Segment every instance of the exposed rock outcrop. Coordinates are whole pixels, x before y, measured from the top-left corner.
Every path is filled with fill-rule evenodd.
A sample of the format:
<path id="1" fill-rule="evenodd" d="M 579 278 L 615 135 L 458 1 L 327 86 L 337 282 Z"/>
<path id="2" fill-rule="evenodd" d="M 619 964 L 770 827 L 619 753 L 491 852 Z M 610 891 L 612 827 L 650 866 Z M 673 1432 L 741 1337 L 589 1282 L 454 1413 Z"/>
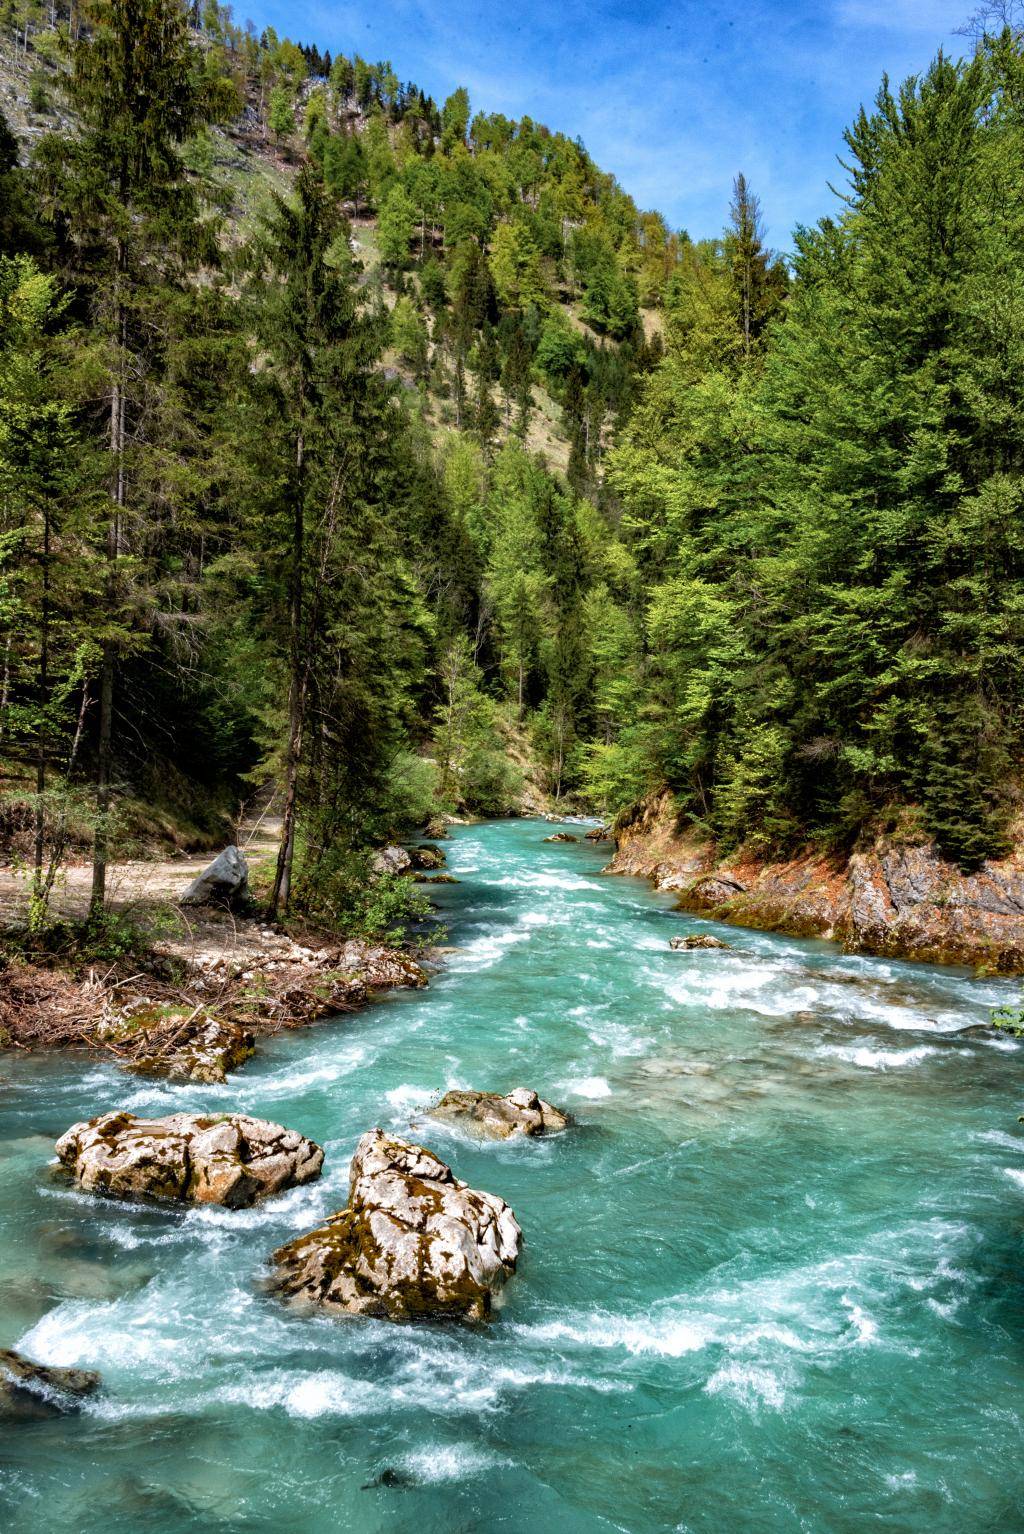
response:
<path id="1" fill-rule="evenodd" d="M 101 1383 L 100 1375 L 94 1371 L 41 1365 L 12 1350 L 0 1350 L 0 1420 L 16 1419 L 33 1420 L 79 1409 L 84 1398 L 94 1393 Z"/>
<path id="2" fill-rule="evenodd" d="M 727 950 L 732 946 L 709 934 L 687 934 L 674 937 L 670 939 L 670 949 L 678 951 L 707 950 Z"/>
<path id="3" fill-rule="evenodd" d="M 487 1137 L 505 1139 L 515 1136 L 531 1136 L 546 1132 L 557 1132 L 567 1127 L 569 1117 L 543 1100 L 529 1088 L 518 1088 L 503 1096 L 497 1093 L 453 1090 L 448 1092 L 430 1112 L 430 1116 L 471 1129 Z"/>
<path id="4" fill-rule="evenodd" d="M 148 996 L 133 995 L 125 998 L 119 992 L 105 998 L 103 1015 L 96 1026 L 97 1037 L 106 1043 L 130 1045 L 124 1064 L 132 1069 L 177 1080 L 191 1080 L 207 1083 L 224 1083 L 228 1072 L 238 1069 L 254 1053 L 255 1043 L 252 1031 L 216 1017 L 201 1008 L 158 1005 Z"/>
<path id="5" fill-rule="evenodd" d="M 843 859 L 812 855 L 772 863 L 741 852 L 717 862 L 713 844 L 678 826 L 670 793 L 662 793 L 645 800 L 616 826 L 617 851 L 605 872 L 651 878 L 660 889 L 680 892 L 678 908 L 734 924 L 793 935 L 834 939 L 851 951 L 923 961 L 975 965 L 992 972 L 1024 972 L 1024 846 L 1005 859 L 988 861 L 970 874 L 943 860 L 932 845 L 901 844 L 880 836 L 871 848 Z"/>
<path id="6" fill-rule="evenodd" d="M 472 1190 L 430 1151 L 376 1130 L 362 1136 L 352 1162 L 349 1205 L 320 1227 L 275 1251 L 273 1288 L 286 1297 L 356 1314 L 402 1319 L 439 1316 L 479 1321 L 489 1314 L 495 1293 L 516 1268 L 521 1232 L 510 1207 L 497 1195 Z"/>
<path id="7" fill-rule="evenodd" d="M 245 907 L 251 900 L 248 881 L 248 865 L 238 846 L 229 846 L 223 850 L 204 872 L 197 877 L 184 893 L 179 903 L 183 905 L 201 905 L 213 903 L 235 907 Z"/>
<path id="8" fill-rule="evenodd" d="M 317 1144 L 278 1124 L 237 1114 L 219 1115 L 174 1114 L 149 1120 L 120 1111 L 73 1125 L 57 1142 L 56 1154 L 84 1190 L 124 1198 L 150 1198 L 220 1204 L 232 1208 L 245 1207 L 265 1197 L 319 1177 L 324 1153 Z"/>
<path id="9" fill-rule="evenodd" d="M 187 1025 L 181 1033 L 171 1035 L 165 1042 L 157 1042 L 154 1049 L 137 1057 L 132 1063 L 133 1068 L 143 1073 L 164 1075 L 173 1080 L 189 1080 L 210 1084 L 225 1083 L 227 1074 L 240 1068 L 255 1052 L 254 1035 L 248 1030 L 203 1013 Z"/>
<path id="10" fill-rule="evenodd" d="M 433 840 L 445 839 L 448 835 L 448 825 L 446 819 L 442 816 L 434 816 L 429 819 L 424 829 L 427 836 Z"/>

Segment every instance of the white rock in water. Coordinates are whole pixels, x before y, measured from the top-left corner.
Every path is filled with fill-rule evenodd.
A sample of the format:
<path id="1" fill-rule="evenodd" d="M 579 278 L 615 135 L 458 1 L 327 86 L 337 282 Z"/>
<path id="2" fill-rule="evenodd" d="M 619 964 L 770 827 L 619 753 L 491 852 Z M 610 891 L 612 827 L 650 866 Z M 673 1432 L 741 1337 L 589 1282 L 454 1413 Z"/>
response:
<path id="1" fill-rule="evenodd" d="M 56 1154 L 85 1190 L 122 1198 L 146 1197 L 245 1207 L 262 1198 L 320 1176 L 324 1153 L 317 1144 L 280 1125 L 239 1114 L 211 1115 L 180 1113 L 150 1120 L 122 1112 L 114 1112 L 72 1126 L 56 1144 Z"/>
<path id="2" fill-rule="evenodd" d="M 543 1100 L 529 1088 L 517 1088 L 505 1095 L 487 1092 L 453 1090 L 448 1092 L 430 1112 L 432 1117 L 465 1125 L 485 1135 L 497 1138 L 507 1138 L 559 1131 L 568 1127 L 568 1116 Z"/>
<path id="3" fill-rule="evenodd" d="M 248 869 L 245 858 L 237 846 L 229 846 L 220 853 L 203 873 L 196 878 L 181 898 L 180 905 L 214 903 L 243 904 L 249 900 Z"/>
<path id="4" fill-rule="evenodd" d="M 470 1189 L 435 1154 L 376 1129 L 362 1136 L 352 1163 L 349 1205 L 320 1227 L 274 1252 L 275 1289 L 288 1297 L 354 1313 L 396 1319 L 443 1316 L 479 1321 L 489 1315 L 494 1295 L 515 1268 L 522 1234 L 511 1209 L 499 1196 Z"/>

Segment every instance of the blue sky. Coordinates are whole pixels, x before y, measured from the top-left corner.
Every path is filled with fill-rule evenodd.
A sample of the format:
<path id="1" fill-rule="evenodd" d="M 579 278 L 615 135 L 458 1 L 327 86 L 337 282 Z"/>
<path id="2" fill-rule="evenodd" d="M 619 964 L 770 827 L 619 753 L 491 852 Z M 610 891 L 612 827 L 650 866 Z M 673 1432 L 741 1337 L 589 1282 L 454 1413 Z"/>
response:
<path id="1" fill-rule="evenodd" d="M 673 226 L 686 228 L 695 237 L 718 232 L 725 220 L 733 176 L 742 169 L 761 200 L 770 242 L 784 251 L 794 223 L 810 223 L 835 206 L 826 184 L 842 176 L 835 159 L 842 149 L 842 131 L 862 103 L 872 101 L 884 70 L 896 81 L 924 69 L 940 45 L 959 55 L 965 42 L 952 34 L 974 7 L 974 0 L 687 0 L 629 5 L 603 0 L 474 4 L 469 0 L 401 0 L 248 4 L 238 0 L 236 18 L 275 26 L 280 34 L 374 60 L 389 58 L 400 78 L 413 80 L 440 101 L 459 83 L 469 87 L 474 109 L 530 116 L 572 136 L 579 134 L 598 164 L 615 175 L 640 205 L 659 208 Z"/>

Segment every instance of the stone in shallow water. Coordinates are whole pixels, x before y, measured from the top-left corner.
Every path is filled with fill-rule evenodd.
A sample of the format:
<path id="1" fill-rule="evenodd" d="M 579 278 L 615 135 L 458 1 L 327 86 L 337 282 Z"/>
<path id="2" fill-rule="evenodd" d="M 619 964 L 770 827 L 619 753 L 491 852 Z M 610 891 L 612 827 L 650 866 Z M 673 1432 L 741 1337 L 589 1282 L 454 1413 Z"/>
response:
<path id="1" fill-rule="evenodd" d="M 254 1035 L 248 1030 L 202 1013 L 161 1044 L 158 1036 L 155 1049 L 129 1063 L 129 1068 L 143 1073 L 164 1075 L 173 1080 L 191 1080 L 204 1083 L 224 1083 L 227 1072 L 237 1070 L 255 1051 Z"/>
<path id="2" fill-rule="evenodd" d="M 576 835 L 564 832 L 559 832 L 544 838 L 545 843 L 575 843 L 579 840 Z"/>
<path id="3" fill-rule="evenodd" d="M 428 871 L 443 869 L 446 865 L 446 855 L 441 848 L 428 844 L 421 844 L 408 850 L 413 869 Z"/>
<path id="4" fill-rule="evenodd" d="M 76 1410 L 80 1407 L 82 1398 L 95 1392 L 101 1383 L 99 1374 L 92 1371 L 56 1367 L 39 1364 L 12 1350 L 0 1350 L 0 1419 L 36 1419 Z"/>
<path id="5" fill-rule="evenodd" d="M 705 949 L 727 950 L 732 946 L 713 936 L 705 934 L 688 934 L 674 937 L 670 941 L 670 948 L 677 951 L 681 950 L 686 951 Z"/>
<path id="6" fill-rule="evenodd" d="M 56 1153 L 84 1190 L 123 1198 L 143 1197 L 218 1204 L 234 1208 L 247 1206 L 264 1197 L 319 1177 L 324 1155 L 319 1145 L 280 1125 L 242 1115 L 200 1115 L 181 1113 L 151 1120 L 115 1112 L 72 1126 L 56 1144 Z"/>
<path id="7" fill-rule="evenodd" d="M 463 1125 L 489 1137 L 508 1138 L 515 1136 L 531 1136 L 546 1132 L 555 1132 L 566 1129 L 569 1117 L 543 1100 L 532 1089 L 518 1088 L 503 1096 L 497 1093 L 453 1090 L 448 1092 L 430 1112 L 432 1117 Z"/>
<path id="8" fill-rule="evenodd" d="M 275 1251 L 273 1288 L 284 1296 L 352 1313 L 403 1320 L 434 1316 L 480 1321 L 490 1313 L 493 1297 L 516 1267 L 521 1231 L 509 1206 L 498 1196 L 468 1188 L 434 1153 L 375 1129 L 361 1137 L 352 1163 L 349 1204 L 322 1226 Z"/>

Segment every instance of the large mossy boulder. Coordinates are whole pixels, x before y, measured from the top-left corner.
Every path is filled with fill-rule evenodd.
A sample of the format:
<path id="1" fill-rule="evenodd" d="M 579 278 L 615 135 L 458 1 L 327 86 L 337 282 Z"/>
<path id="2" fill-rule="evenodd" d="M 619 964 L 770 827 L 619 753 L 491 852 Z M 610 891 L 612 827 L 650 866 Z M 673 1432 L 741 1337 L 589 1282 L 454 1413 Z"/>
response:
<path id="1" fill-rule="evenodd" d="M 173 1019 L 163 1028 L 146 1032 L 144 1051 L 129 1063 L 129 1068 L 143 1073 L 161 1075 L 173 1080 L 189 1080 L 210 1084 L 224 1083 L 228 1072 L 236 1070 L 255 1053 L 255 1039 L 251 1031 L 201 1012 L 176 1027 Z"/>
<path id="2" fill-rule="evenodd" d="M 275 1251 L 273 1288 L 285 1297 L 339 1311 L 402 1320 L 441 1316 L 479 1322 L 489 1314 L 494 1296 L 515 1268 L 522 1234 L 511 1209 L 499 1196 L 469 1188 L 434 1153 L 375 1129 L 361 1138 L 352 1162 L 349 1205 L 321 1226 Z"/>
<path id="3" fill-rule="evenodd" d="M 122 1112 L 114 1112 L 72 1126 L 56 1144 L 56 1154 L 84 1190 L 121 1198 L 147 1198 L 217 1204 L 237 1208 L 319 1177 L 323 1162 L 323 1149 L 297 1132 L 277 1124 L 237 1114 L 207 1115 L 180 1113 L 150 1120 Z"/>
<path id="4" fill-rule="evenodd" d="M 429 843 L 425 843 L 409 848 L 409 854 L 413 868 L 420 871 L 432 871 L 443 869 L 446 865 L 446 855 L 441 848 Z"/>
<path id="5" fill-rule="evenodd" d="M 569 1117 L 543 1100 L 529 1088 L 518 1088 L 504 1095 L 488 1092 L 453 1090 L 448 1092 L 430 1112 L 432 1117 L 463 1127 L 490 1138 L 507 1139 L 518 1136 L 531 1136 L 566 1129 Z"/>
<path id="6" fill-rule="evenodd" d="M 34 1420 L 78 1410 L 84 1398 L 94 1393 L 100 1386 L 100 1375 L 93 1371 L 41 1365 L 12 1350 L 0 1350 L 0 1420 Z"/>

